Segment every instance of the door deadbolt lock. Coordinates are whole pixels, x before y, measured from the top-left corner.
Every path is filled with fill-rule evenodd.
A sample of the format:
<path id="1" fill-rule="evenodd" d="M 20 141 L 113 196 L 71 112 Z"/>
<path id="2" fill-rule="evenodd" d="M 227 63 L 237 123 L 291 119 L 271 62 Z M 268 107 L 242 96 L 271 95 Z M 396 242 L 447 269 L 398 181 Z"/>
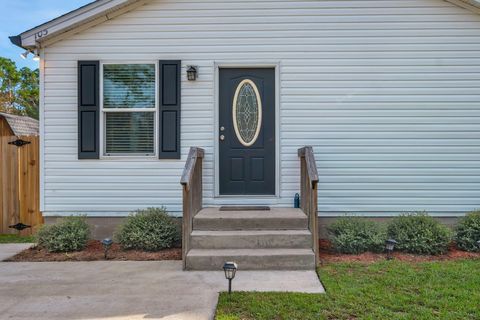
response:
<path id="1" fill-rule="evenodd" d="M 224 135 L 220 135 L 220 137 L 219 137 L 221 141 L 224 141 L 225 140 L 225 136 Z"/>

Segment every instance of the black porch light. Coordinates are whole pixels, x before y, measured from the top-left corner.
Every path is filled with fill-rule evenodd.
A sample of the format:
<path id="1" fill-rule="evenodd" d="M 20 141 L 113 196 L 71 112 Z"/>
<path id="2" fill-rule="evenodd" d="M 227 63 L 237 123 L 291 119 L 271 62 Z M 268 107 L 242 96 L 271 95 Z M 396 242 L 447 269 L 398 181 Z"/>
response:
<path id="1" fill-rule="evenodd" d="M 237 269 L 237 264 L 233 262 L 225 262 L 223 269 L 225 273 L 225 277 L 229 282 L 229 289 L 228 291 L 230 295 L 231 293 L 231 283 L 235 276 Z"/>
<path id="2" fill-rule="evenodd" d="M 187 79 L 190 81 L 195 81 L 197 77 L 197 67 L 193 66 L 188 66 L 187 73 Z"/>
<path id="3" fill-rule="evenodd" d="M 393 259 L 392 253 L 393 253 L 395 246 L 397 243 L 398 242 L 393 239 L 389 239 L 385 241 L 385 248 L 387 252 L 387 259 L 389 260 Z"/>
<path id="4" fill-rule="evenodd" d="M 110 248 L 113 243 L 113 240 L 110 238 L 106 238 L 102 240 L 102 244 L 104 249 L 104 258 L 107 259 L 108 259 L 108 252 Z"/>

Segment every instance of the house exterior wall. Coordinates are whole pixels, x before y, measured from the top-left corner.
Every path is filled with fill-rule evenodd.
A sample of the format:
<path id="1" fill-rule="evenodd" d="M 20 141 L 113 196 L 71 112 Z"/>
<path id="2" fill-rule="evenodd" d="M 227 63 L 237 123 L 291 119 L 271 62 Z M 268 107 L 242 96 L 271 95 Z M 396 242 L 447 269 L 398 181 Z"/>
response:
<path id="1" fill-rule="evenodd" d="M 171 211 L 180 214 L 182 193 L 179 181 L 189 146 L 205 147 L 204 180 L 204 205 L 237 204 L 292 205 L 294 194 L 299 191 L 299 163 L 296 152 L 300 146 L 313 145 L 319 173 L 319 210 L 323 216 L 338 216 L 346 212 L 369 216 L 387 216 L 413 210 L 426 210 L 438 216 L 456 216 L 480 206 L 480 54 L 480 16 L 441 0 L 269 1 L 247 1 L 153 0 L 148 4 L 43 49 L 43 144 L 42 209 L 45 216 L 86 213 L 92 216 L 121 216 L 138 208 L 165 205 Z M 77 160 L 77 60 L 99 60 L 105 62 L 153 62 L 162 59 L 182 59 L 182 116 L 181 135 L 182 157 L 179 161 L 138 158 L 127 159 Z M 215 197 L 216 64 L 276 64 L 278 73 L 278 103 L 279 193 L 277 198 L 261 199 L 254 198 L 232 199 Z M 185 68 L 188 64 L 199 66 L 199 76 L 196 82 L 186 81 Z"/>

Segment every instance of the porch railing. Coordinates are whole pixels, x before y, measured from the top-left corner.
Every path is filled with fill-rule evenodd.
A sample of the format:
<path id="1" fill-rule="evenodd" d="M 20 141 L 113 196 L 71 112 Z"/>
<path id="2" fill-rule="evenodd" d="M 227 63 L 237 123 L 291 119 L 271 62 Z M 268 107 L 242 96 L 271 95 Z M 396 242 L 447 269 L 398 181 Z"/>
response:
<path id="1" fill-rule="evenodd" d="M 202 194 L 202 172 L 204 153 L 204 149 L 196 147 L 191 147 L 188 156 L 180 182 L 183 187 L 183 208 L 182 231 L 182 254 L 183 268 L 186 269 L 186 256 L 190 248 L 190 243 L 193 221 L 194 216 L 202 209 L 202 201 L 203 203 Z"/>
<path id="2" fill-rule="evenodd" d="M 303 211 L 308 217 L 308 225 L 312 235 L 312 246 L 315 256 L 315 263 L 317 267 L 319 264 L 319 250 L 318 227 L 318 201 L 317 194 L 318 174 L 312 146 L 306 146 L 298 149 L 298 155 L 300 159 L 301 169 L 300 173 L 301 177 L 300 196 L 300 206 Z"/>

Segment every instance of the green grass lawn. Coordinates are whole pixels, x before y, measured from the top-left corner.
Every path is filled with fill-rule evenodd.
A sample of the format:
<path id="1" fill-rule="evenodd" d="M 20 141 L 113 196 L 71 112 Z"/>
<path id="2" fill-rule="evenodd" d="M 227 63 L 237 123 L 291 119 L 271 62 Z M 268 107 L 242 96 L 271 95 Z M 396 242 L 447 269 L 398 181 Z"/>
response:
<path id="1" fill-rule="evenodd" d="M 33 243 L 34 241 L 34 237 L 32 236 L 21 236 L 9 234 L 0 234 L 0 244 L 5 243 Z"/>
<path id="2" fill-rule="evenodd" d="M 327 293 L 323 294 L 275 293 L 249 293 L 243 292 L 233 293 L 230 298 L 225 292 L 220 295 L 216 319 L 221 320 L 254 319 L 276 320 L 283 319 L 432 319 L 480 319 L 480 260 L 414 263 L 387 261 L 366 265 L 355 263 L 329 264 L 319 268 L 319 275 Z"/>

